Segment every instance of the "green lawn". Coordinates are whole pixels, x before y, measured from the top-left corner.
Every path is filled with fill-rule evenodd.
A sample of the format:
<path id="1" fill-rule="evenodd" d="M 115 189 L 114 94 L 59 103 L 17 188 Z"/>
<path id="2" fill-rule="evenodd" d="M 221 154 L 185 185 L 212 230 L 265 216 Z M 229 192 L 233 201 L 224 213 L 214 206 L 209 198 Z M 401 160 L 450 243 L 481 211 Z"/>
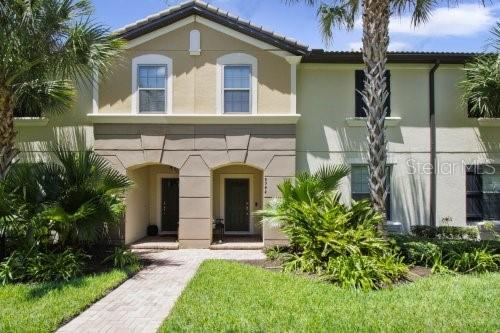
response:
<path id="1" fill-rule="evenodd" d="M 127 272 L 119 269 L 93 276 L 82 277 L 68 282 L 36 284 L 23 284 L 0 286 L 0 332 L 54 332 L 63 321 L 70 319 L 125 280 L 128 276 Z"/>
<path id="2" fill-rule="evenodd" d="M 176 304 L 170 316 L 161 328 L 161 332 L 437 332 L 500 332 L 500 274 L 488 274 L 477 276 L 434 276 L 388 290 L 365 292 L 339 289 L 331 285 L 302 277 L 267 271 L 261 268 L 225 261 L 206 261 Z"/>

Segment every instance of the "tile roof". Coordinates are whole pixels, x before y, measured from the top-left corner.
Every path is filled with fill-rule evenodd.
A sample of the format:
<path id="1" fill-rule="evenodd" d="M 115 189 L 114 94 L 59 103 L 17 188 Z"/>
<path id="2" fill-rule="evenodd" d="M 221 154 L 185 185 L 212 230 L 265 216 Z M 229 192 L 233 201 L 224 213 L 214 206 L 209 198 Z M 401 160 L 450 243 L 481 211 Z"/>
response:
<path id="1" fill-rule="evenodd" d="M 228 12 L 199 0 L 190 0 L 168 8 L 116 30 L 114 33 L 125 39 L 130 40 L 172 23 L 179 20 L 192 15 L 198 15 L 227 26 L 235 30 L 246 34 L 280 48 L 295 54 L 304 54 L 308 52 L 308 46 L 292 38 L 286 37 L 259 25 L 254 24 L 250 21 L 234 15 Z"/>

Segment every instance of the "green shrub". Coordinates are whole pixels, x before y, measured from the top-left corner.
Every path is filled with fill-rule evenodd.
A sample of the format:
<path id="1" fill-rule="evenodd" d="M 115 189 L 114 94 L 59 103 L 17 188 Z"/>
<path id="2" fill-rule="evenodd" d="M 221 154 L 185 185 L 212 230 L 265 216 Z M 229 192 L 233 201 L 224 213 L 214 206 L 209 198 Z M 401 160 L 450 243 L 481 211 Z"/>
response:
<path id="1" fill-rule="evenodd" d="M 416 225 L 411 227 L 411 231 L 414 236 L 422 238 L 435 239 L 433 238 L 448 239 L 477 239 L 479 234 L 478 229 L 473 227 L 447 226 L 442 226 L 436 227 L 425 225 Z"/>
<path id="2" fill-rule="evenodd" d="M 111 255 L 104 259 L 104 263 L 111 262 L 115 268 L 135 267 L 139 265 L 139 259 L 137 255 L 131 251 L 125 248 L 116 247 Z"/>
<path id="3" fill-rule="evenodd" d="M 279 186 L 282 197 L 271 202 L 258 214 L 263 217 L 263 222 L 280 228 L 287 235 L 290 242 L 290 253 L 282 256 L 284 270 L 318 274 L 324 278 L 340 286 L 367 289 L 377 288 L 389 284 L 406 273 L 407 268 L 396 255 L 392 246 L 378 234 L 377 227 L 381 221 L 381 216 L 372 209 L 368 201 L 353 202 L 350 207 L 340 203 L 340 196 L 336 190 L 340 181 L 349 171 L 343 167 L 324 167 L 314 174 L 303 173 L 298 175 L 295 182 L 286 181 Z M 270 255 L 276 256 L 276 251 Z"/>
<path id="4" fill-rule="evenodd" d="M 419 265 L 432 268 L 435 271 L 452 271 L 460 273 L 479 272 L 494 272 L 499 270 L 500 261 L 500 242 L 496 241 L 481 241 L 465 239 L 461 240 L 431 239 L 402 236 L 396 236 L 394 237 L 406 264 Z"/>
<path id="5" fill-rule="evenodd" d="M 411 226 L 411 233 L 417 237 L 428 238 L 433 239 L 431 238 L 436 238 L 437 234 L 437 228 L 431 226 L 425 225 L 413 225 L 415 226 Z"/>
<path id="6" fill-rule="evenodd" d="M 476 249 L 470 252 L 452 252 L 445 257 L 444 262 L 447 267 L 456 272 L 465 273 L 478 272 L 476 273 L 494 272 L 499 270 L 500 260 L 500 254 L 495 254 L 490 250 L 486 248 L 482 249 Z"/>
<path id="7" fill-rule="evenodd" d="M 66 249 L 65 251 L 57 253 L 58 252 L 49 252 L 45 253 L 41 252 L 36 253 L 32 256 L 27 258 L 27 269 L 26 274 L 31 281 L 41 281 L 45 282 L 52 281 L 66 281 L 78 276 L 82 273 L 85 261 L 88 257 L 79 251 L 74 251 L 70 249 Z"/>
<path id="8" fill-rule="evenodd" d="M 14 282 L 33 282 L 66 281 L 80 275 L 83 271 L 84 264 L 88 257 L 79 251 L 75 251 L 70 248 L 62 252 L 41 252 L 33 251 L 28 253 L 24 253 L 17 251 L 13 252 L 10 256 L 0 263 L 0 282 L 3 284 Z"/>
<path id="9" fill-rule="evenodd" d="M 18 252 L 14 251 L 11 255 L 3 260 L 0 264 L 0 283 L 3 285 L 14 282 L 19 281 L 24 279 L 25 273 L 25 267 L 23 264 L 23 258 Z"/>

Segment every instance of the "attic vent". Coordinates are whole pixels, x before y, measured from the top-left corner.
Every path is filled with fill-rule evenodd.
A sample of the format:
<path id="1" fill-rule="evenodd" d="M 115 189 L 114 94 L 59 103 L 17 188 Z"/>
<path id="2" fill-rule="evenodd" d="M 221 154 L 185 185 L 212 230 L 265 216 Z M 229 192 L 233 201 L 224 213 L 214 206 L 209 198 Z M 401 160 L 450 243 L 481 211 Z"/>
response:
<path id="1" fill-rule="evenodd" d="M 191 30 L 190 33 L 190 47 L 189 51 L 190 55 L 200 55 L 201 51 L 200 44 L 200 34 L 199 30 Z"/>

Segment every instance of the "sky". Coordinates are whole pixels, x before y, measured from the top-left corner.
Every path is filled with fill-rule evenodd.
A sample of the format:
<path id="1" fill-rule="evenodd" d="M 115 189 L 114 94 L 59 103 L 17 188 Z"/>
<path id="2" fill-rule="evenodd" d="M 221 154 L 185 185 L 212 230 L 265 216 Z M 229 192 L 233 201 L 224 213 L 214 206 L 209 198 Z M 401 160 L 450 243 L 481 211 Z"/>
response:
<path id="1" fill-rule="evenodd" d="M 489 31 L 500 18 L 500 0 L 486 0 L 486 6 L 480 5 L 478 0 L 466 0 L 455 6 L 447 7 L 447 0 L 434 8 L 428 22 L 416 28 L 411 25 L 410 16 L 392 17 L 390 25 L 390 41 L 389 50 L 396 51 L 436 51 L 479 52 L 484 51 L 490 36 Z M 352 31 L 338 30 L 334 32 L 333 42 L 327 46 L 322 39 L 316 16 L 316 8 L 305 5 L 305 1 L 292 5 L 287 5 L 284 0 L 204 0 L 207 2 L 248 20 L 257 25 L 262 25 L 268 29 L 297 40 L 315 49 L 320 49 L 352 51 L 359 51 L 361 47 L 361 20 L 357 19 L 355 27 Z M 176 0 L 92 0 L 95 7 L 94 19 L 98 22 L 106 25 L 114 30 L 180 2 Z"/>

